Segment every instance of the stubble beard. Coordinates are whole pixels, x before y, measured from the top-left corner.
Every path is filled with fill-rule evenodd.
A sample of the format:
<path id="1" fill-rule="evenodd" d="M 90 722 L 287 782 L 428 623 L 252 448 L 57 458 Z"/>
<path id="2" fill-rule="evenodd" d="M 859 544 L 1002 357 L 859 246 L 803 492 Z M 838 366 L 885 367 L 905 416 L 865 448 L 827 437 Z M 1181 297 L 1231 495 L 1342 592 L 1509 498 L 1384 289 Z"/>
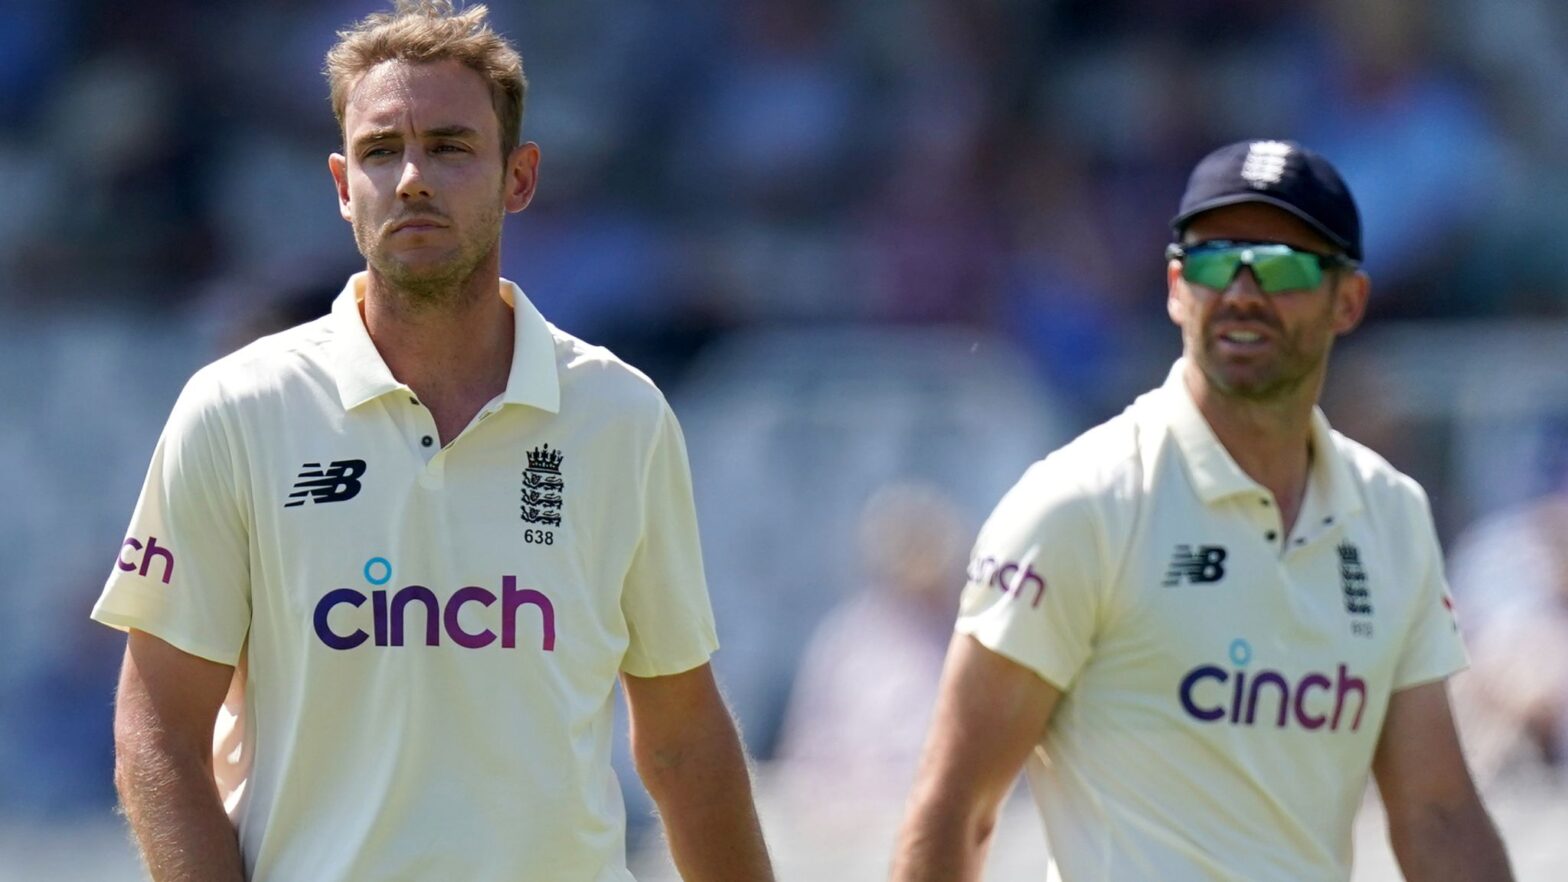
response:
<path id="1" fill-rule="evenodd" d="M 375 228 L 362 227 L 356 220 L 355 233 L 362 255 L 399 304 L 415 312 L 448 308 L 469 296 L 473 289 L 469 282 L 490 263 L 498 251 L 503 211 L 499 205 L 476 222 L 469 233 L 460 239 L 456 251 L 443 261 L 415 267 L 389 253 L 385 246 L 388 235 Z"/>
<path id="2" fill-rule="evenodd" d="M 1226 397 L 1259 404 L 1281 401 L 1297 395 L 1303 387 L 1314 382 L 1328 356 L 1327 348 L 1314 356 L 1298 337 L 1282 337 L 1279 350 L 1266 364 L 1230 369 L 1219 354 L 1217 339 L 1205 329 L 1197 353 L 1198 364 L 1210 387 Z"/>

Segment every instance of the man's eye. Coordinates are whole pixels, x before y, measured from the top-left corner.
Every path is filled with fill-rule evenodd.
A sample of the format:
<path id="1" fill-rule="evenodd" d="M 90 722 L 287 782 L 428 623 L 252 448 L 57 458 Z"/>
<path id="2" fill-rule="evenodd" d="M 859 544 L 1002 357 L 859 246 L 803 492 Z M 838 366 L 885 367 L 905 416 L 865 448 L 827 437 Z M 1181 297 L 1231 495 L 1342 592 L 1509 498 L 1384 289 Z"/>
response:
<path id="1" fill-rule="evenodd" d="M 435 147 L 434 152 L 467 152 L 465 148 L 460 145 L 452 144 L 443 144 Z"/>
<path id="2" fill-rule="evenodd" d="M 391 155 L 393 151 L 388 148 L 382 147 L 377 147 L 367 151 L 362 155 L 365 159 Z"/>

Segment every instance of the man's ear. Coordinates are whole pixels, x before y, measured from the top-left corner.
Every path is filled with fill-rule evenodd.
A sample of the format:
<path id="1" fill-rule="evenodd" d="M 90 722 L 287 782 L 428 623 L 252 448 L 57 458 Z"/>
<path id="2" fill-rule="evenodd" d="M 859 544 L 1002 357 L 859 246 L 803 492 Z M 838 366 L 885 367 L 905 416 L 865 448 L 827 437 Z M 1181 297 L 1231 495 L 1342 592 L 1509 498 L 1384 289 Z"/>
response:
<path id="1" fill-rule="evenodd" d="M 1182 287 L 1185 283 L 1181 276 L 1181 263 L 1177 260 L 1169 260 L 1167 267 L 1167 312 L 1171 321 L 1179 327 L 1184 327 L 1187 316 L 1188 304 Z"/>
<path id="2" fill-rule="evenodd" d="M 1364 317 L 1369 299 L 1371 284 L 1369 276 L 1363 271 L 1358 270 L 1351 274 L 1347 274 L 1337 282 L 1335 296 L 1333 326 L 1336 335 L 1344 335 L 1358 327 Z"/>
<path id="3" fill-rule="evenodd" d="M 353 219 L 349 196 L 347 161 L 345 155 L 338 153 L 334 153 L 329 156 L 329 169 L 333 178 L 339 202 L 340 214 L 344 220 L 352 223 Z"/>
<path id="4" fill-rule="evenodd" d="M 513 213 L 522 211 L 529 205 L 536 191 L 538 182 L 538 171 L 541 153 L 537 143 L 529 141 L 519 145 L 506 160 L 504 183 L 504 204 L 507 211 Z"/>

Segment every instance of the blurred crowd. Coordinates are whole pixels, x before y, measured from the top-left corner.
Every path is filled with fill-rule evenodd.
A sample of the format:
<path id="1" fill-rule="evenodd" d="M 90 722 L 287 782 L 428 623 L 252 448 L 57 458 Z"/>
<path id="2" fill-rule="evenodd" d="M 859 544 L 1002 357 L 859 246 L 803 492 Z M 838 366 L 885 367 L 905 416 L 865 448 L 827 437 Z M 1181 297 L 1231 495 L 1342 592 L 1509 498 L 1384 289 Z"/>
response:
<path id="1" fill-rule="evenodd" d="M 1062 387 L 1092 401 L 1098 369 L 1124 354 L 1122 327 L 1157 311 L 1160 276 L 1149 271 L 1187 168 L 1217 142 L 1287 134 L 1332 157 L 1352 183 L 1365 213 L 1376 318 L 1568 314 L 1568 252 L 1540 238 L 1559 224 L 1568 170 L 1558 158 L 1568 122 L 1557 88 L 1568 74 L 1568 15 L 1553 1 L 1404 3 L 1399 0 L 739 0 L 584 0 L 580 3 L 498 3 L 492 17 L 522 48 L 533 88 L 524 131 L 544 144 L 540 199 L 512 228 L 505 265 L 562 326 L 591 339 L 625 340 L 663 369 L 703 333 L 739 324 L 807 319 L 966 323 L 997 328 L 1024 345 Z M 11 187 L 0 225 L 0 279 L 8 308 L 126 310 L 194 304 L 245 310 L 340 277 L 356 258 L 331 199 L 324 156 L 339 143 L 319 70 L 335 29 L 377 7 L 373 0 L 285 0 L 264 4 L 0 2 L 0 151 Z"/>
<path id="2" fill-rule="evenodd" d="M 533 208 L 508 220 L 502 267 L 556 324 L 641 366 L 666 388 L 688 428 L 725 650 L 719 664 L 753 750 L 853 789 L 899 791 L 922 732 L 968 543 L 986 507 L 1030 461 L 1158 381 L 1178 339 L 1164 319 L 1161 247 L 1188 168 L 1214 145 L 1246 137 L 1293 137 L 1337 163 L 1360 200 L 1373 290 L 1371 331 L 1411 319 L 1457 326 L 1568 320 L 1568 101 L 1568 10 L 1555 0 L 729 0 L 576 0 L 492 3 L 492 19 L 522 50 L 531 86 L 523 134 L 543 145 L 542 183 Z M 14 497 L 0 530 L 0 816 L 101 813 L 111 800 L 108 722 L 119 639 L 84 621 L 120 535 L 162 418 L 188 371 L 259 332 L 318 314 L 360 261 L 333 199 L 325 156 L 339 146 L 320 66 L 336 29 L 382 6 L 371 0 L 278 0 L 262 4 L 0 0 L 0 164 L 7 187 L 0 236 L 0 472 Z M 1506 726 L 1487 741 L 1499 775 L 1519 759 L 1568 764 L 1568 392 L 1523 414 L 1536 456 L 1508 461 L 1517 478 L 1508 497 L 1451 499 L 1452 445 L 1380 422 L 1376 403 L 1414 394 L 1388 377 L 1357 374 L 1328 413 L 1432 486 L 1483 695 Z M 800 389 L 737 388 L 736 376 L 821 378 L 769 350 L 796 346 L 765 335 L 830 327 L 903 334 L 887 347 L 926 345 L 919 329 L 957 327 L 985 345 L 1023 404 L 1011 442 L 965 415 L 917 376 L 887 393 L 880 447 Z M 829 374 L 853 338 L 818 340 Z M 790 563 L 753 579 L 742 553 Z M 757 459 L 731 459 L 734 439 L 751 439 Z M 933 406 L 949 407 L 952 423 L 931 423 Z"/>

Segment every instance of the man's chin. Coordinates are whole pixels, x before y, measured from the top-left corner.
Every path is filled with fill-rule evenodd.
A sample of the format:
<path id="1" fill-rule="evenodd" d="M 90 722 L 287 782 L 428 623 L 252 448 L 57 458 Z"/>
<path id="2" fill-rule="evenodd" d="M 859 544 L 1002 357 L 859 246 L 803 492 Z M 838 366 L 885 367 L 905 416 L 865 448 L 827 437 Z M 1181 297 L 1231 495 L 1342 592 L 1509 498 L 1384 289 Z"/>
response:
<path id="1" fill-rule="evenodd" d="M 1256 362 L 1248 363 L 1230 359 L 1211 359 L 1204 366 L 1204 372 L 1211 386 L 1227 396 L 1249 400 L 1268 400 L 1282 394 L 1290 385 L 1275 365 Z"/>
<path id="2" fill-rule="evenodd" d="M 385 280 L 401 288 L 412 290 L 422 290 L 449 285 L 461 279 L 464 273 L 459 261 L 451 258 L 443 260 L 408 260 L 392 258 L 372 261 L 370 266 Z"/>

